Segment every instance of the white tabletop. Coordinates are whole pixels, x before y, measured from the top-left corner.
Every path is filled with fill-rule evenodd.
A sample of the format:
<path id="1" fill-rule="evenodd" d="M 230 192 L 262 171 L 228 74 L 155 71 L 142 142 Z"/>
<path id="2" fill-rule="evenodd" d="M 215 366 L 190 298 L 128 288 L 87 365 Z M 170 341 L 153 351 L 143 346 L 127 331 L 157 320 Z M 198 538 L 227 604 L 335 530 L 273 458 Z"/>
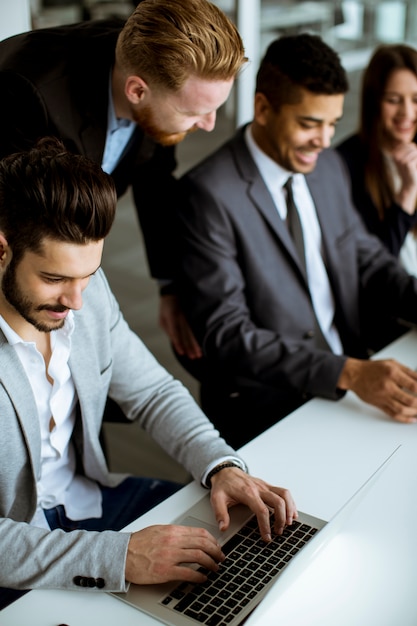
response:
<path id="1" fill-rule="evenodd" d="M 271 482 L 291 489 L 299 509 L 328 520 L 393 450 L 401 443 L 401 448 L 336 538 L 331 541 L 295 583 L 279 599 L 279 623 L 292 626 L 415 626 L 417 622 L 416 576 L 417 568 L 417 534 L 414 530 L 414 522 L 417 518 L 417 426 L 396 423 L 379 411 L 363 403 L 349 392 L 341 401 L 312 400 L 241 449 L 252 474 L 260 476 Z M 153 626 L 159 622 L 104 593 L 49 591 L 33 591 L 0 612 L 0 626 L 92 626 L 139 625 Z M 127 527 L 133 530 L 172 519 L 206 493 L 198 484 L 192 483 Z M 414 369 L 417 364 L 417 331 L 412 331 L 380 353 L 378 357 L 393 357 Z M 273 614 L 260 618 L 259 626 L 276 625 L 276 607 Z"/>

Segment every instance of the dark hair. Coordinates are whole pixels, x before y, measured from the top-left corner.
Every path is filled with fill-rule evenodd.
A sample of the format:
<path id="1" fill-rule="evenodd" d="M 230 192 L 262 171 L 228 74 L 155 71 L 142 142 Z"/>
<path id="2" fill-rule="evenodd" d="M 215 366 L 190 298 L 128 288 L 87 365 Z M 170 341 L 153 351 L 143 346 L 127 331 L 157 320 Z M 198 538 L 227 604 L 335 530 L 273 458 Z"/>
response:
<path id="1" fill-rule="evenodd" d="M 294 104 L 302 98 L 300 87 L 316 94 L 334 95 L 346 93 L 349 87 L 346 73 L 341 64 L 338 54 L 322 40 L 318 35 L 304 34 L 284 36 L 272 42 L 269 46 L 262 60 L 257 74 L 256 91 L 264 94 L 273 108 L 277 110 L 284 104 Z"/>
<path id="2" fill-rule="evenodd" d="M 100 166 L 84 156 L 69 153 L 58 139 L 51 137 L 41 139 L 30 151 L 11 154 L 0 161 L 0 228 L 12 249 L 15 260 L 19 260 L 26 250 L 38 251 L 45 238 L 80 244 L 103 239 L 108 233 L 114 220 L 117 200 L 117 196 L 112 178 L 102 170 Z"/>
<path id="3" fill-rule="evenodd" d="M 387 83 L 392 73 L 397 70 L 405 69 L 410 70 L 417 78 L 417 50 L 404 44 L 396 44 L 392 45 L 380 45 L 374 52 L 363 74 L 362 81 L 359 135 L 363 144 L 366 163 L 365 176 L 365 183 L 382 220 L 386 209 L 392 204 L 394 194 L 390 177 L 386 167 L 380 146 L 381 140 L 381 110 L 382 102 Z"/>

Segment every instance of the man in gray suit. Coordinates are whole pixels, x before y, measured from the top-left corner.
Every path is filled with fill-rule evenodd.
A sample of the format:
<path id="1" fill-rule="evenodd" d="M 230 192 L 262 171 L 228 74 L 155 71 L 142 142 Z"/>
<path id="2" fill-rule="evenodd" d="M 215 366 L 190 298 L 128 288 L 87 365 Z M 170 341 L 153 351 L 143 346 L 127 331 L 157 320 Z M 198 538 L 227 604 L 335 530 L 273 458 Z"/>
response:
<path id="1" fill-rule="evenodd" d="M 16 153 L 0 161 L 0 411 L 2 428 L 0 462 L 0 586 L 0 606 L 6 604 L 10 589 L 47 588 L 125 591 L 130 582 L 145 584 L 174 580 L 203 581 L 205 576 L 182 564 L 193 561 L 213 571 L 224 558 L 215 538 L 204 529 L 167 525 L 153 526 L 132 534 L 116 532 L 180 487 L 174 483 L 110 474 L 99 441 L 107 397 L 119 404 L 128 421 L 135 421 L 207 488 L 211 488 L 214 511 L 221 530 L 229 525 L 228 507 L 237 502 L 245 503 L 256 513 L 263 538 L 271 539 L 268 506 L 276 511 L 275 531 L 279 533 L 298 515 L 289 491 L 248 476 L 244 460 L 219 436 L 186 389 L 160 366 L 126 324 L 100 267 L 104 239 L 113 223 L 117 197 L 112 179 L 95 163 L 82 156 L 68 153 L 57 139 L 47 138 L 28 152 Z"/>
<path id="2" fill-rule="evenodd" d="M 335 400 L 349 389 L 396 420 L 415 423 L 417 410 L 417 388 L 417 374 L 392 360 L 369 361 L 368 356 L 405 330 L 398 326 L 397 318 L 417 322 L 417 283 L 404 272 L 378 241 L 367 233 L 351 203 L 348 179 L 338 155 L 328 148 L 337 123 L 342 116 L 344 96 L 349 84 L 337 54 L 317 36 L 303 34 L 279 38 L 270 45 L 258 71 L 253 121 L 183 178 L 185 201 L 178 220 L 182 251 L 179 279 L 182 283 L 182 302 L 196 337 L 205 352 L 200 371 L 202 407 L 224 436 L 235 446 L 240 446 L 315 395 Z M 302 239 L 289 229 L 287 211 L 300 218 Z M 292 192 L 285 183 L 292 178 Z"/>

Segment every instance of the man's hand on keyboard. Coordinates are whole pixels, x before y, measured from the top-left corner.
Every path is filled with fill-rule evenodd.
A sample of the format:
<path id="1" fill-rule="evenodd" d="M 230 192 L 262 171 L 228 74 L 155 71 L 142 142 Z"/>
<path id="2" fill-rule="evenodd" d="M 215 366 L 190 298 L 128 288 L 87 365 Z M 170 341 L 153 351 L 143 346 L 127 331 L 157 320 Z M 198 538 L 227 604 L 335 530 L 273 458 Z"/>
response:
<path id="1" fill-rule="evenodd" d="M 197 564 L 208 570 L 217 571 L 225 556 L 215 538 L 205 529 L 185 526 L 171 525 L 154 525 L 132 534 L 128 546 L 125 570 L 125 577 L 127 581 L 138 584 L 152 584 L 178 580 L 201 583 L 207 579 L 205 575 L 187 566 L 187 563 Z"/>
<path id="2" fill-rule="evenodd" d="M 256 516 L 262 538 L 266 541 L 271 541 L 271 533 L 269 512 L 273 510 L 275 514 L 275 526 L 273 530 L 277 534 L 281 534 L 286 526 L 291 524 L 298 516 L 296 506 L 289 490 L 284 488 L 273 486 L 258 478 L 253 477 L 236 467 L 227 467 L 214 475 L 211 480 L 211 502 L 220 530 L 226 530 L 230 524 L 229 508 L 239 503 L 247 505 Z"/>

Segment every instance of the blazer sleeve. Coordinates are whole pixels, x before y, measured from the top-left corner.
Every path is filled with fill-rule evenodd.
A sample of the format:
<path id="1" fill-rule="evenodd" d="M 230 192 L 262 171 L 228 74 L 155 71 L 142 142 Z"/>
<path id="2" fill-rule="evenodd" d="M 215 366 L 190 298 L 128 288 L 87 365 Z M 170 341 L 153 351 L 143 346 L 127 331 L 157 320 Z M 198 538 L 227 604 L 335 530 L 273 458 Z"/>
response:
<path id="1" fill-rule="evenodd" d="M 95 279 L 101 283 L 100 288 L 101 294 L 90 290 L 89 301 L 94 300 L 91 310 L 95 313 L 91 320 L 86 320 L 86 326 L 91 327 L 94 318 L 97 336 L 93 343 L 103 351 L 103 323 L 100 323 L 100 312 L 106 299 L 110 317 L 104 324 L 111 329 L 109 336 L 111 355 L 110 377 L 109 385 L 102 399 L 108 395 L 118 403 L 129 420 L 138 422 L 163 449 L 199 481 L 210 463 L 224 456 L 237 456 L 236 451 L 223 440 L 182 383 L 177 380 L 162 367 L 137 335 L 130 330 L 109 287 L 101 272 Z"/>
<path id="2" fill-rule="evenodd" d="M 128 587 L 124 577 L 125 561 L 130 533 L 120 533 L 112 531 L 97 532 L 76 530 L 69 533 L 61 530 L 49 531 L 6 518 L 0 518 L 0 543 L 2 547 L 0 554 L 0 586 L 18 589 L 50 589 L 81 590 L 77 581 L 80 577 L 104 581 L 93 587 L 88 587 L 88 591 L 126 591 Z"/>
<path id="3" fill-rule="evenodd" d="M 150 274 L 153 278 L 161 280 L 173 280 L 173 264 L 178 253 L 176 240 L 173 234 L 175 211 L 179 202 L 179 194 L 178 181 L 174 174 L 177 164 L 175 146 L 166 147 L 155 145 L 151 158 L 139 164 L 133 173 L 131 181 L 135 206 L 143 235 Z"/>

